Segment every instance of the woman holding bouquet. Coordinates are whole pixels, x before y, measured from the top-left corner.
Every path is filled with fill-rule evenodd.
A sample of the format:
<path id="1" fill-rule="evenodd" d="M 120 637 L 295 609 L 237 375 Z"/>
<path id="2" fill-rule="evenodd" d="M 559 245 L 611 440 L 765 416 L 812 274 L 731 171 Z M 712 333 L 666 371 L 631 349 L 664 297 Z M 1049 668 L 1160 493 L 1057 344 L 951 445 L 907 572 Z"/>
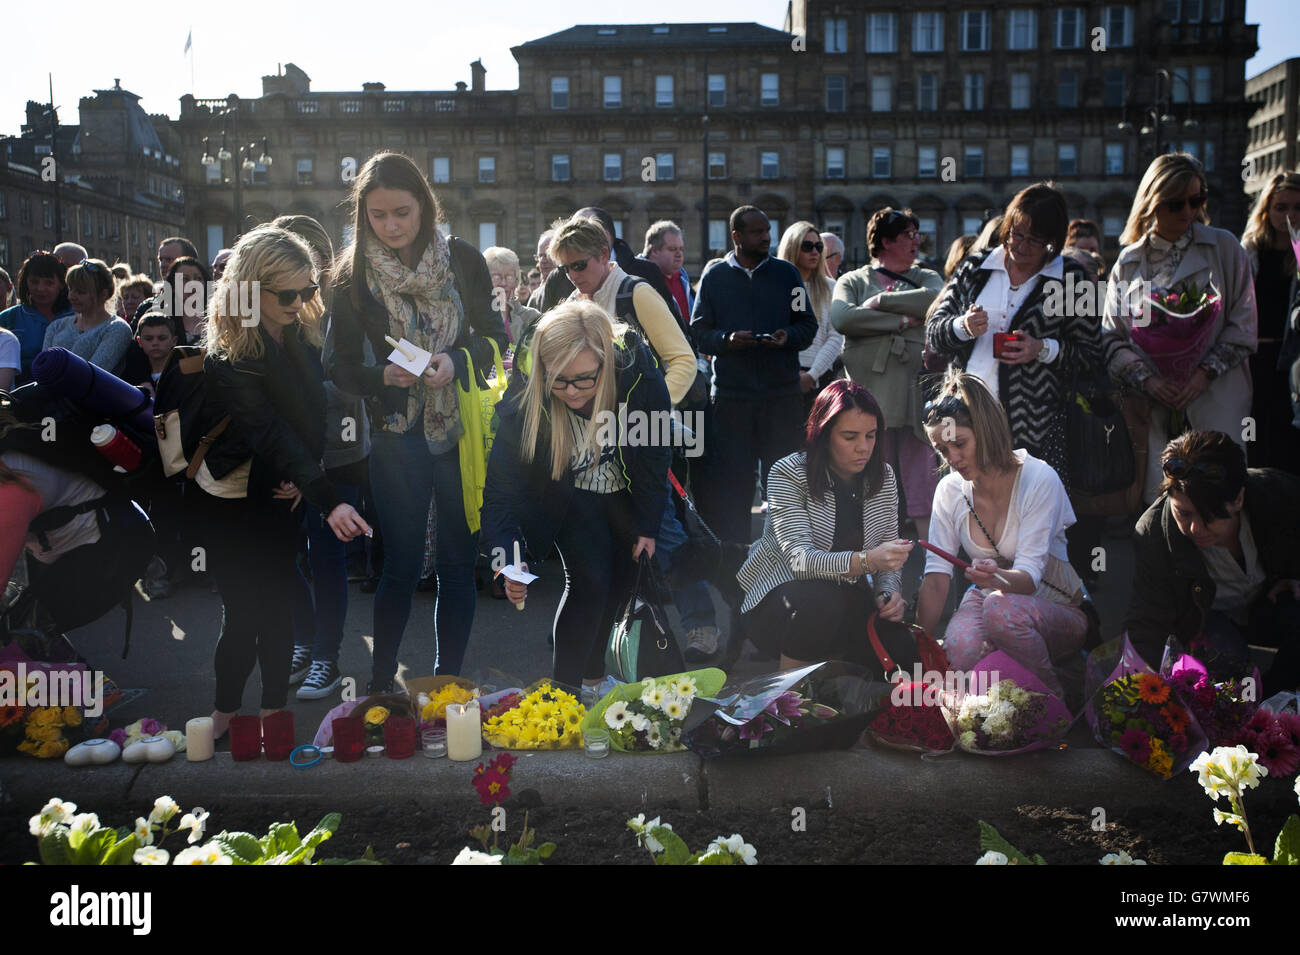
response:
<path id="1" fill-rule="evenodd" d="M 1246 255 L 1232 233 L 1208 226 L 1206 181 L 1199 161 L 1187 154 L 1164 154 L 1155 159 L 1144 174 L 1121 239 L 1124 246 L 1111 273 L 1103 323 L 1107 365 L 1114 379 L 1146 393 L 1152 402 L 1144 500 L 1150 502 L 1158 495 L 1162 477 L 1159 455 L 1170 438 L 1186 427 L 1223 431 L 1244 447 L 1243 419 L 1250 415 L 1252 395 L 1251 377 L 1246 360 L 1257 348 L 1257 323 L 1254 287 Z M 1138 302 L 1150 292 L 1164 308 Z"/>
<path id="2" fill-rule="evenodd" d="M 1062 481 L 1050 466 L 1022 450 L 1014 450 L 1005 412 L 981 379 L 969 374 L 950 374 L 937 399 L 928 406 L 924 424 L 929 438 L 950 469 L 935 491 L 929 541 L 951 555 L 963 548 L 973 561 L 965 573 L 972 584 L 949 622 L 943 646 L 953 667 L 966 671 L 994 650 L 1004 651 L 1042 680 L 1050 691 L 1064 700 L 1063 684 L 1056 668 L 1080 650 L 1088 628 L 1079 577 L 1069 564 L 1065 531 L 1076 520 Z M 953 566 L 933 552 L 928 555 L 917 608 L 917 622 L 932 633 L 939 621 L 948 595 Z"/>

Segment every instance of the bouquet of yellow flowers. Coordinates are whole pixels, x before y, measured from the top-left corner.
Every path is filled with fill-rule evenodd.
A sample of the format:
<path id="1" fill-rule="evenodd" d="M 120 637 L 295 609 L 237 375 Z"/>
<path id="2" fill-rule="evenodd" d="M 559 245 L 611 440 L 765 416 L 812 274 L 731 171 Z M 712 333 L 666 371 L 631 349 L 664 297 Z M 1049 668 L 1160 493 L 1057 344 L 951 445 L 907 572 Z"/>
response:
<path id="1" fill-rule="evenodd" d="M 484 737 L 493 747 L 511 749 L 576 749 L 582 746 L 581 726 L 586 710 L 575 695 L 546 679 L 530 687 L 517 706 L 487 720 L 483 727 Z"/>
<path id="2" fill-rule="evenodd" d="M 81 728 L 83 720 L 81 710 L 74 706 L 43 706 L 27 708 L 23 726 L 25 739 L 16 747 L 18 751 L 42 758 L 58 758 L 63 756 L 71 746 L 71 741 L 65 735 L 64 730 Z"/>
<path id="3" fill-rule="evenodd" d="M 432 722 L 446 719 L 446 709 L 449 704 L 465 704 L 474 698 L 474 692 L 455 683 L 447 683 L 430 696 L 427 702 L 423 703 L 420 716 L 422 722 Z"/>

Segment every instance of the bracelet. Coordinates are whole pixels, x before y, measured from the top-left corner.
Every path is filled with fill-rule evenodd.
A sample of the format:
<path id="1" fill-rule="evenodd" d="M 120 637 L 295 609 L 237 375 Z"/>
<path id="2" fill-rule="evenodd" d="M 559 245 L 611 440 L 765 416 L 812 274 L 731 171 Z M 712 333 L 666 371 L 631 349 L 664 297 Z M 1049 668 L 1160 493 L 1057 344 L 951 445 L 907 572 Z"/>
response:
<path id="1" fill-rule="evenodd" d="M 868 550 L 864 548 L 860 553 L 859 556 L 862 566 L 864 575 L 874 574 L 876 571 L 871 565 Z"/>
<path id="2" fill-rule="evenodd" d="M 319 763 L 323 757 L 321 749 L 311 744 L 304 744 L 294 749 L 291 753 L 289 759 L 290 764 L 296 768 L 300 769 L 304 769 L 312 767 Z M 315 754 L 315 758 L 307 762 L 301 762 L 297 761 L 298 754 L 305 754 L 309 751 Z"/>

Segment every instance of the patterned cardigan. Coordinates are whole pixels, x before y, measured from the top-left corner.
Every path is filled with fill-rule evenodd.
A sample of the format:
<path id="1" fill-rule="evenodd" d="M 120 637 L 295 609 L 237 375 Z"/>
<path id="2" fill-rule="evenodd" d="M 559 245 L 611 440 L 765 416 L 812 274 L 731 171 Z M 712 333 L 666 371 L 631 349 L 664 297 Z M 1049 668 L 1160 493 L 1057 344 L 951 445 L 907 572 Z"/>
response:
<path id="1" fill-rule="evenodd" d="M 834 490 L 828 489 L 821 502 L 811 498 L 808 486 L 805 451 L 775 461 L 768 475 L 768 511 L 762 536 L 752 547 L 736 578 L 746 592 L 741 611 L 750 612 L 772 589 L 795 580 L 831 580 L 848 584 L 848 572 L 853 551 L 830 552 L 836 525 Z M 892 467 L 885 465 L 881 490 L 863 499 L 863 548 L 870 549 L 898 538 L 898 501 L 896 481 Z M 900 591 L 901 572 L 876 574 L 874 581 L 877 590 Z"/>
<path id="2" fill-rule="evenodd" d="M 1065 442 L 1065 403 L 1074 373 L 1097 366 L 1101 360 L 1100 297 L 1077 297 L 1079 303 L 1095 302 L 1097 315 L 1047 315 L 1043 306 L 1053 286 L 1065 285 L 1058 294 L 1066 312 L 1090 311 L 1076 306 L 1076 298 L 1065 293 L 1072 287 L 1079 290 L 1088 278 L 1080 266 L 1068 259 L 1063 261 L 1064 281 L 1043 276 L 1012 318 L 1010 330 L 1021 330 L 1038 339 L 1055 339 L 1061 347 L 1056 359 L 1049 363 L 1034 361 L 1019 365 L 999 364 L 998 392 L 1009 419 L 1014 447 L 1022 447 L 1052 465 L 1068 488 Z M 931 353 L 950 357 L 954 367 L 964 369 L 972 356 L 975 340 L 963 341 L 954 330 L 958 319 L 974 304 L 992 272 L 981 267 L 989 252 L 968 256 L 954 272 L 926 323 L 926 342 Z"/>

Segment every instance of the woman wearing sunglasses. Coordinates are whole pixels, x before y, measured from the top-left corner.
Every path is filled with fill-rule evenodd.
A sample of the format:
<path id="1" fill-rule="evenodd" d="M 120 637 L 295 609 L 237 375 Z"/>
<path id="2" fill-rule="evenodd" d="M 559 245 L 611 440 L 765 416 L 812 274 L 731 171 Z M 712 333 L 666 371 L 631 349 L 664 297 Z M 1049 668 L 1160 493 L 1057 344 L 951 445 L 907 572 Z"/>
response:
<path id="1" fill-rule="evenodd" d="M 1251 415 L 1252 387 L 1247 359 L 1257 348 L 1257 320 L 1254 287 L 1246 254 L 1233 234 L 1208 226 L 1207 184 L 1199 161 L 1190 155 L 1174 153 L 1157 156 L 1142 178 L 1121 239 L 1123 247 L 1110 276 L 1104 315 L 1106 362 L 1114 379 L 1146 394 L 1151 402 L 1144 501 L 1156 499 L 1163 479 L 1160 457 L 1167 441 L 1185 425 L 1194 429 L 1222 431 L 1243 444 L 1243 419 Z M 1167 320 L 1165 312 L 1149 307 L 1141 311 L 1136 306 L 1149 292 L 1165 294 L 1206 288 L 1211 285 L 1222 299 L 1216 313 L 1190 341 L 1204 340 L 1194 368 L 1188 360 L 1176 366 L 1163 357 L 1160 364 L 1133 341 L 1134 318 L 1149 324 L 1152 343 Z M 1189 341 L 1179 332 L 1180 341 L 1169 341 L 1174 346 Z"/>
<path id="2" fill-rule="evenodd" d="M 791 224 L 782 236 L 778 248 L 778 257 L 790 262 L 798 269 L 807 290 L 810 308 L 817 318 L 818 330 L 813 342 L 799 354 L 800 382 L 806 409 L 810 410 L 819 390 L 828 385 L 842 366 L 838 363 L 844 339 L 831 324 L 830 313 L 835 281 L 825 276 L 825 245 L 815 226 L 806 220 Z"/>
<path id="3" fill-rule="evenodd" d="M 368 399 L 372 417 L 371 488 L 382 534 L 385 562 L 374 605 L 373 693 L 390 691 L 397 670 L 398 653 L 424 563 L 425 538 L 431 499 L 436 505 L 436 589 L 434 668 L 438 674 L 459 674 L 475 614 L 476 600 L 474 569 L 479 549 L 466 517 L 458 448 L 463 429 L 455 384 L 468 389 L 467 352 L 477 371 L 493 366 L 492 339 L 503 354 L 508 344 L 501 316 L 493 310 L 491 277 L 483 256 L 468 242 L 441 234 L 438 202 L 419 167 L 404 154 L 379 153 L 364 164 L 350 195 L 354 242 L 339 255 L 332 306 L 334 344 L 328 374 L 342 392 Z M 419 377 L 385 359 L 394 352 L 387 339 L 404 340 L 433 355 L 427 367 Z M 376 361 L 366 361 L 366 343 Z"/>
<path id="4" fill-rule="evenodd" d="M 932 355 L 950 358 L 951 367 L 979 378 L 1006 410 L 1014 445 L 1049 463 L 1068 486 L 1067 456 L 1065 440 L 1065 399 L 1074 371 L 1097 364 L 1100 359 L 1100 332 L 1096 315 L 1078 314 L 1074 307 L 1053 307 L 1074 300 L 1062 290 L 1086 282 L 1084 270 L 1074 261 L 1060 257 L 1069 219 L 1063 195 L 1049 184 L 1040 183 L 1018 192 L 1006 209 L 998 230 L 998 245 L 986 252 L 972 254 L 956 269 L 926 321 L 926 343 Z"/>
<path id="5" fill-rule="evenodd" d="M 1276 469 L 1247 469 L 1245 455 L 1229 434 L 1192 430 L 1174 439 L 1162 450 L 1160 495 L 1137 523 L 1135 535 L 1135 577 L 1124 625 L 1135 647 L 1152 667 L 1159 667 L 1167 636 L 1171 635 L 1209 666 L 1213 679 L 1245 676 L 1252 668 L 1249 643 L 1279 648 L 1271 668 L 1264 674 L 1261 700 L 1281 690 L 1294 691 L 1300 683 L 1300 550 L 1300 478 Z"/>
<path id="6" fill-rule="evenodd" d="M 215 653 L 216 684 L 215 731 L 220 736 L 241 706 L 245 685 L 255 665 L 261 666 L 262 716 L 286 706 L 294 635 L 291 608 L 301 498 L 317 508 L 339 540 L 350 540 L 371 530 L 350 505 L 343 502 L 322 468 L 326 407 L 320 352 L 322 308 L 313 253 L 302 238 L 269 225 L 248 233 L 236 244 L 218 292 L 211 300 L 205 332 L 207 396 L 204 418 L 216 422 L 229 415 L 229 425 L 205 456 L 197 484 L 206 492 L 195 497 L 205 516 L 208 568 L 215 577 L 224 605 L 221 634 Z M 257 310 L 243 315 L 243 297 L 234 290 L 260 283 Z"/>
<path id="7" fill-rule="evenodd" d="M 540 557 L 554 544 L 562 560 L 566 585 L 554 623 L 553 677 L 561 683 L 594 687 L 603 679 L 605 645 L 617 610 L 629 594 L 638 558 L 652 558 L 666 500 L 670 447 L 658 442 L 625 442 L 616 422 L 625 406 L 628 420 L 669 411 L 668 389 L 641 337 L 624 324 L 613 324 L 601 306 L 578 298 L 562 303 L 539 319 L 532 343 L 533 369 L 528 376 L 515 376 L 498 409 L 500 420 L 489 463 L 482 514 L 483 533 L 490 552 L 513 554 L 514 543 Z M 526 586 L 507 580 L 507 599 L 517 603 L 526 599 Z"/>

